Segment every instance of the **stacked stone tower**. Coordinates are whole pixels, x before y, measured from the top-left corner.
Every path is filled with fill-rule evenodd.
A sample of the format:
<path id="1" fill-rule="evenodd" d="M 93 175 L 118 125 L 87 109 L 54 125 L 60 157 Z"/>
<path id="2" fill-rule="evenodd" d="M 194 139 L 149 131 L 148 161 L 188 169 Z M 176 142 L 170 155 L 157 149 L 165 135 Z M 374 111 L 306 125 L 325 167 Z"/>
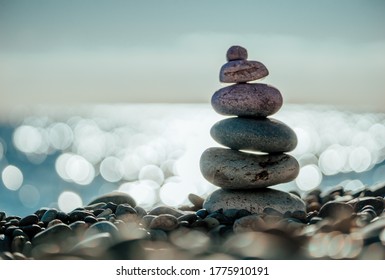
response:
<path id="1" fill-rule="evenodd" d="M 246 209 L 253 213 L 261 213 L 265 207 L 271 207 L 281 212 L 301 210 L 305 209 L 304 203 L 299 198 L 288 193 L 268 188 L 275 185 L 291 181 L 298 175 L 299 165 L 296 159 L 285 153 L 291 151 L 297 146 L 297 138 L 293 130 L 284 123 L 269 117 L 281 108 L 283 101 L 280 91 L 274 87 L 261 83 L 249 83 L 267 76 L 269 71 L 261 62 L 247 60 L 247 50 L 239 46 L 232 46 L 227 52 L 227 63 L 223 65 L 220 71 L 220 81 L 224 83 L 234 83 L 215 92 L 211 100 L 212 106 L 217 113 L 231 117 L 219 121 L 212 127 L 210 133 L 214 140 L 227 148 L 219 147 L 210 148 L 203 152 L 200 161 L 200 168 L 203 175 L 209 182 L 221 188 L 209 195 L 204 204 L 204 208 L 211 212 L 220 209 Z"/>

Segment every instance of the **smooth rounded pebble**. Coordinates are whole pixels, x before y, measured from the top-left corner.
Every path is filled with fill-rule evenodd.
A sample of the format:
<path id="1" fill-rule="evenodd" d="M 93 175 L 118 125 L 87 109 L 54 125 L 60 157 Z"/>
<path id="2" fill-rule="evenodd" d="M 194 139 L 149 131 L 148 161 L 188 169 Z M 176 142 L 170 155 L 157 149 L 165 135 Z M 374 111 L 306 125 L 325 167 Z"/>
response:
<path id="1" fill-rule="evenodd" d="M 228 86 L 220 89 L 214 93 L 211 99 L 211 105 L 218 114 L 227 115 L 259 117 L 267 117 L 277 112 L 282 107 L 283 101 L 282 95 L 278 89 L 270 85 L 259 83 L 242 83 Z"/>
<path id="2" fill-rule="evenodd" d="M 114 191 L 115 192 L 113 192 L 106 194 L 103 195 L 95 199 L 88 204 L 89 205 L 90 205 L 102 202 L 106 203 L 111 202 L 112 202 L 118 205 L 126 203 L 133 207 L 137 206 L 135 201 L 131 196 L 126 193 Z"/>
<path id="3" fill-rule="evenodd" d="M 305 203 L 298 197 L 282 191 L 271 189 L 262 189 L 257 192 L 242 190 L 243 191 L 237 190 L 238 191 L 218 189 L 208 196 L 204 203 L 204 207 L 211 213 L 220 209 L 226 210 L 234 208 L 247 210 L 254 214 L 262 214 L 265 207 L 270 207 L 282 213 L 289 211 L 293 212 L 298 210 L 305 211 Z"/>
<path id="4" fill-rule="evenodd" d="M 204 151 L 200 159 L 200 169 L 203 176 L 210 182 L 215 185 L 225 189 L 250 189 L 263 188 L 274 185 L 291 181 L 296 178 L 299 172 L 299 164 L 295 158 L 286 154 L 281 154 L 261 155 L 245 153 L 234 150 L 222 148 L 210 148 Z"/>
<path id="5" fill-rule="evenodd" d="M 233 60 L 235 61 L 230 61 L 223 65 L 220 70 L 220 82 L 229 83 L 240 83 L 257 80 L 267 76 L 269 73 L 266 67 L 262 63 L 257 61 L 239 60 Z"/>
<path id="6" fill-rule="evenodd" d="M 241 46 L 240 46 L 234 45 L 236 46 L 231 46 L 228 50 L 226 54 L 226 57 L 227 61 L 240 60 L 245 60 L 248 58 L 248 54 L 247 49 L 246 49 Z"/>
<path id="7" fill-rule="evenodd" d="M 355 212 L 358 212 L 362 210 L 362 208 L 368 205 L 371 205 L 375 211 L 377 215 L 380 215 L 383 211 L 385 206 L 384 203 L 384 199 L 380 197 L 358 197 L 347 202 L 347 204 L 351 205 L 354 209 Z"/>
<path id="8" fill-rule="evenodd" d="M 160 215 L 156 217 L 151 221 L 150 226 L 151 229 L 160 229 L 166 231 L 170 231 L 178 227 L 178 221 L 176 217 L 172 215 L 168 214 L 160 214 Z"/>
<path id="9" fill-rule="evenodd" d="M 239 150 L 246 150 L 270 153 L 278 153 L 291 151 L 297 146 L 297 138 L 295 132 L 285 124 L 277 120 L 265 118 L 263 119 L 256 119 L 235 117 L 221 120 L 213 125 L 210 131 L 212 138 L 219 143 L 232 149 Z"/>
<path id="10" fill-rule="evenodd" d="M 321 208 L 318 215 L 323 218 L 329 217 L 337 220 L 337 219 L 341 220 L 349 217 L 352 215 L 354 210 L 352 206 L 348 204 L 341 202 L 330 201 L 330 202 L 325 203 Z"/>

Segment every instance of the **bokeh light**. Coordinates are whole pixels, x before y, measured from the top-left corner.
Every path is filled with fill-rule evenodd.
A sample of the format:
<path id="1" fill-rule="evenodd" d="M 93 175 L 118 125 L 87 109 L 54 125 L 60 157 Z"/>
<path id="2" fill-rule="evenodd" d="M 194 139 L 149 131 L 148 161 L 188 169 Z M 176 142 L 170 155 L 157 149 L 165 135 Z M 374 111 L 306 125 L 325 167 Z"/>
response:
<path id="1" fill-rule="evenodd" d="M 7 165 L 2 172 L 2 179 L 4 186 L 10 190 L 14 191 L 19 189 L 23 183 L 23 174 L 19 168 L 15 166 L 11 165 Z"/>
<path id="2" fill-rule="evenodd" d="M 322 180 L 322 175 L 317 165 L 311 164 L 305 166 L 301 168 L 298 176 L 296 180 L 296 182 L 299 188 L 303 191 L 308 191 L 318 187 Z"/>
<path id="3" fill-rule="evenodd" d="M 20 200 L 23 205 L 24 206 L 28 208 L 32 208 L 36 207 L 39 203 L 41 198 L 41 196 L 40 192 L 38 188 L 32 185 L 24 185 L 19 189 L 18 194 Z"/>
<path id="4" fill-rule="evenodd" d="M 196 193 L 196 189 L 195 185 L 185 181 L 182 181 L 178 182 L 168 182 L 161 187 L 159 195 L 161 200 L 164 204 L 172 206 L 177 206 L 181 205 L 187 201 L 187 197 L 189 193 Z"/>
<path id="5" fill-rule="evenodd" d="M 60 210 L 65 212 L 69 212 L 75 209 L 76 208 L 83 206 L 83 202 L 81 197 L 76 193 L 69 191 L 65 191 L 61 193 L 58 198 L 58 206 Z"/>
<path id="6" fill-rule="evenodd" d="M 107 181 L 112 182 L 117 182 L 121 180 L 123 176 L 123 167 L 122 163 L 119 158 L 113 157 L 107 157 L 101 162 L 100 167 L 100 173 L 103 178 Z"/>
<path id="7" fill-rule="evenodd" d="M 118 190 L 122 192 L 126 192 L 134 198 L 138 205 L 147 209 L 153 206 L 157 201 L 157 193 L 159 186 L 157 183 L 151 180 L 144 180 L 142 181 L 130 182 L 122 184 L 119 188 Z"/>

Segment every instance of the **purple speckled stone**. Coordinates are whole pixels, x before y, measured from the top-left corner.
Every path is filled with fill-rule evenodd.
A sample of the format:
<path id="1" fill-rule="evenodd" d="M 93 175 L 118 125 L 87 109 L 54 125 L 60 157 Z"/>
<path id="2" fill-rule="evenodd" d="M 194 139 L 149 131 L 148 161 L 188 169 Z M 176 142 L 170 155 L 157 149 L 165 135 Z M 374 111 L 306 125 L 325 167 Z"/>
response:
<path id="1" fill-rule="evenodd" d="M 211 105 L 218 114 L 229 115 L 259 117 L 267 117 L 277 112 L 281 108 L 283 101 L 280 91 L 274 87 L 266 84 L 258 83 L 245 83 L 241 84 L 236 84 L 222 88 L 214 93 L 211 100 Z"/>
<path id="2" fill-rule="evenodd" d="M 246 60 L 248 56 L 247 50 L 244 48 L 240 46 L 231 46 L 228 50 L 226 54 L 226 57 L 227 61 L 240 60 Z"/>
<path id="3" fill-rule="evenodd" d="M 260 79 L 267 76 L 269 73 L 266 67 L 262 63 L 257 61 L 239 60 L 233 60 L 235 61 L 230 61 L 223 65 L 220 70 L 220 81 L 226 83 L 239 83 L 251 81 Z"/>
<path id="4" fill-rule="evenodd" d="M 232 149 L 239 150 L 245 150 L 269 153 L 278 153 L 291 151 L 297 146 L 297 138 L 295 132 L 287 125 L 277 120 L 270 118 L 263 118 L 257 119 L 236 117 L 221 120 L 214 124 L 211 129 L 210 132 L 214 140 L 223 145 Z"/>
<path id="5" fill-rule="evenodd" d="M 295 158 L 286 154 L 275 154 L 259 155 L 246 153 L 230 149 L 220 148 L 209 148 L 202 153 L 200 160 L 200 169 L 203 176 L 211 183 L 224 189 L 257 189 L 291 181 L 296 178 L 299 172 L 299 164 Z"/>

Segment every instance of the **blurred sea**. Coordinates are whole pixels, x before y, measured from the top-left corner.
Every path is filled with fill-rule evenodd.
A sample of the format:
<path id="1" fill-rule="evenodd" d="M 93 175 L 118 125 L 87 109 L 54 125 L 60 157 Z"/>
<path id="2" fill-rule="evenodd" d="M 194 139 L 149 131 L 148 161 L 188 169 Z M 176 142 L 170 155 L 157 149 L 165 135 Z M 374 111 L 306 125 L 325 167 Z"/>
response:
<path id="1" fill-rule="evenodd" d="M 187 194 L 192 193 L 204 196 L 216 188 L 203 179 L 199 170 L 199 157 L 206 148 L 219 145 L 211 139 L 209 131 L 215 122 L 226 117 L 215 113 L 209 104 L 130 104 L 119 105 L 36 106 L 32 108 L 18 108 L 0 117 L 0 211 L 5 211 L 9 215 L 26 215 L 42 207 L 53 207 L 67 211 L 86 204 L 93 198 L 101 194 L 116 190 L 130 193 L 140 205 L 148 209 L 158 204 L 175 206 L 187 204 Z M 294 129 L 298 138 L 298 146 L 291 154 L 297 158 L 301 166 L 300 174 L 295 181 L 273 187 L 288 190 L 295 190 L 301 193 L 317 188 L 325 190 L 339 184 L 352 191 L 385 182 L 385 114 L 351 111 L 330 106 L 298 105 L 288 104 L 272 117 L 282 121 Z"/>

